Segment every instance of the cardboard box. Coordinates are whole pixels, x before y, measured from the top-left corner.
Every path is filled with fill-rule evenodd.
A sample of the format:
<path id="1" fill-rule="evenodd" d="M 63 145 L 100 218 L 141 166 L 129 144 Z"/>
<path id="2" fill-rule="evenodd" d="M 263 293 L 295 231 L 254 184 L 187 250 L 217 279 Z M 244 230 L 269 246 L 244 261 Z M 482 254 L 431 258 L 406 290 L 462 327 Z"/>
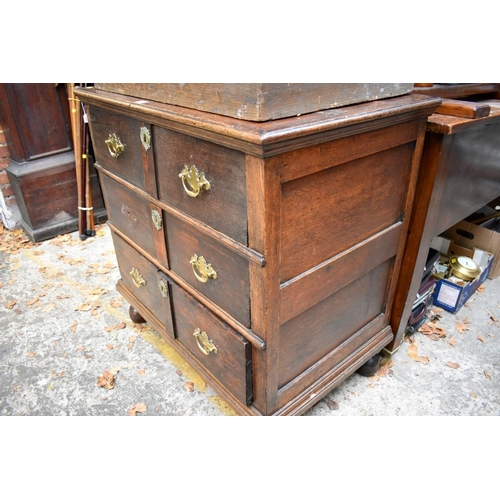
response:
<path id="1" fill-rule="evenodd" d="M 494 279 L 500 276 L 500 233 L 488 229 L 470 222 L 462 221 L 440 235 L 441 238 L 449 239 L 457 245 L 471 250 L 478 248 L 490 253 L 494 256 L 489 275 L 489 279 Z"/>
<path id="2" fill-rule="evenodd" d="M 487 278 L 491 271 L 494 260 L 493 254 L 475 246 L 471 246 L 471 242 L 477 243 L 477 239 L 473 234 L 464 232 L 467 224 L 462 222 L 449 230 L 434 238 L 431 242 L 431 247 L 437 250 L 443 255 L 450 257 L 454 255 L 470 257 L 481 270 L 481 274 L 472 281 L 460 280 L 456 278 L 439 278 L 435 276 L 437 281 L 435 290 L 433 294 L 433 304 L 449 312 L 454 313 L 458 312 L 461 308 L 472 295 Z M 467 238 L 467 243 L 469 247 L 457 244 L 457 241 L 463 242 L 461 238 Z"/>

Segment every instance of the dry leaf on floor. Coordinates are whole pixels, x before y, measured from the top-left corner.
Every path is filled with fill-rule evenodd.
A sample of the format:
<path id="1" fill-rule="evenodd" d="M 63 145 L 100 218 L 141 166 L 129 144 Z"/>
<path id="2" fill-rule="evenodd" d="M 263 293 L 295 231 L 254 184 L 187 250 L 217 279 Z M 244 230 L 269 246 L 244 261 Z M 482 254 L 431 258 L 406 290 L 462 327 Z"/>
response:
<path id="1" fill-rule="evenodd" d="M 470 324 L 471 322 L 471 321 L 468 317 L 464 317 L 463 322 L 463 324 Z"/>
<path id="2" fill-rule="evenodd" d="M 454 337 L 450 337 L 448 340 L 448 343 L 453 346 L 457 345 L 456 344 L 456 339 Z"/>
<path id="3" fill-rule="evenodd" d="M 76 330 L 78 323 L 76 320 L 71 326 L 72 327 L 70 327 L 73 334 L 74 332 L 75 334 Z"/>
<path id="4" fill-rule="evenodd" d="M 145 369 L 139 369 L 141 370 L 137 370 L 137 374 L 140 375 L 145 375 L 146 373 Z"/>
<path id="5" fill-rule="evenodd" d="M 126 327 L 126 323 L 122 322 L 121 323 L 114 325 L 110 325 L 104 328 L 106 332 L 112 332 L 110 331 L 122 329 Z"/>
<path id="6" fill-rule="evenodd" d="M 477 338 L 479 340 L 484 343 L 485 341 L 485 340 L 482 336 L 478 335 Z"/>
<path id="7" fill-rule="evenodd" d="M 32 358 L 36 357 L 37 355 L 37 353 L 35 352 L 28 352 L 26 355 L 27 357 Z"/>
<path id="8" fill-rule="evenodd" d="M 446 365 L 447 366 L 451 368 L 456 369 L 460 367 L 460 364 L 453 362 L 447 362 Z"/>
<path id="9" fill-rule="evenodd" d="M 490 319 L 492 319 L 492 321 L 496 322 L 500 321 L 494 316 L 492 315 L 491 314 Z"/>
<path id="10" fill-rule="evenodd" d="M 109 389 L 113 389 L 115 381 L 116 378 L 114 374 L 113 374 L 108 371 L 104 371 L 101 377 L 98 378 L 97 386 Z"/>
<path id="11" fill-rule="evenodd" d="M 476 292 L 479 293 L 483 293 L 485 290 L 485 285 L 483 285 L 485 284 L 481 285 L 477 288 Z"/>
<path id="12" fill-rule="evenodd" d="M 467 326 L 466 325 L 462 323 L 458 323 L 456 326 L 456 328 L 459 333 L 463 333 L 463 331 L 467 331 L 469 330 Z"/>
<path id="13" fill-rule="evenodd" d="M 491 375 L 489 371 L 488 370 L 484 370 L 484 374 L 486 378 L 491 380 Z"/>
<path id="14" fill-rule="evenodd" d="M 417 344 L 414 343 L 409 345 L 408 350 L 408 354 L 412 360 L 416 362 L 420 362 L 424 364 L 428 364 L 430 359 L 426 356 L 422 356 L 418 355 L 418 348 Z"/>
<path id="15" fill-rule="evenodd" d="M 339 409 L 339 404 L 335 401 L 331 399 L 328 399 L 327 401 L 327 405 L 330 410 L 335 411 Z"/>
<path id="16" fill-rule="evenodd" d="M 188 392 L 193 392 L 194 390 L 194 383 L 192 382 L 187 382 L 183 384 L 185 388 Z"/>
<path id="17" fill-rule="evenodd" d="M 384 377 L 389 374 L 393 373 L 391 369 L 394 365 L 394 361 L 390 360 L 384 364 L 383 363 L 377 372 L 376 372 L 375 376 L 379 378 Z"/>
<path id="18" fill-rule="evenodd" d="M 139 403 L 134 405 L 129 409 L 128 415 L 129 413 L 129 416 L 136 416 L 138 412 L 139 413 L 143 413 L 145 412 L 147 408 L 145 404 L 143 403 Z"/>
<path id="19" fill-rule="evenodd" d="M 17 301 L 14 300 L 10 302 L 6 305 L 6 308 L 11 309 L 16 305 Z"/>

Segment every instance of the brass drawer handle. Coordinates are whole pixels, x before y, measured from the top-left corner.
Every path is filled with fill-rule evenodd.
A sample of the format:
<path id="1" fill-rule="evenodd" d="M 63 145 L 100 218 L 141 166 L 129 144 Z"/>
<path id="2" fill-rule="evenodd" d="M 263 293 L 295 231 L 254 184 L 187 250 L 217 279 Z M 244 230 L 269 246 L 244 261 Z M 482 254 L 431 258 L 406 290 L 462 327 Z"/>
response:
<path id="1" fill-rule="evenodd" d="M 189 261 L 192 266 L 193 272 L 198 281 L 205 283 L 210 279 L 215 279 L 218 277 L 216 272 L 203 256 L 198 257 L 195 253 Z"/>
<path id="2" fill-rule="evenodd" d="M 199 172 L 195 165 L 189 167 L 185 165 L 179 176 L 181 178 L 184 189 L 190 197 L 197 197 L 200 193 L 202 189 L 209 190 L 211 186 L 209 181 L 205 177 L 204 172 Z M 189 186 L 189 189 L 186 184 L 186 182 Z"/>
<path id="3" fill-rule="evenodd" d="M 197 327 L 193 334 L 196 340 L 197 344 L 199 348 L 203 354 L 208 356 L 212 353 L 217 354 L 217 348 L 211 339 L 210 339 L 205 331 L 202 331 Z"/>
<path id="4" fill-rule="evenodd" d="M 120 140 L 119 137 L 117 137 L 115 133 L 111 133 L 113 134 L 109 134 L 108 138 L 105 142 L 108 148 L 110 155 L 114 158 L 118 158 L 124 151 L 124 146 Z"/>
<path id="5" fill-rule="evenodd" d="M 130 274 L 135 285 L 139 288 L 142 286 L 146 286 L 146 281 L 142 276 L 139 271 L 135 268 L 132 268 L 132 269 L 129 274 Z"/>
<path id="6" fill-rule="evenodd" d="M 151 212 L 151 219 L 152 217 L 153 224 L 157 231 L 160 231 L 162 228 L 162 216 L 160 212 L 155 208 L 153 208 Z"/>
<path id="7" fill-rule="evenodd" d="M 146 152 L 150 149 L 151 145 L 151 135 L 150 131 L 146 126 L 145 128 L 144 126 L 140 128 L 140 139 L 143 146 Z"/>

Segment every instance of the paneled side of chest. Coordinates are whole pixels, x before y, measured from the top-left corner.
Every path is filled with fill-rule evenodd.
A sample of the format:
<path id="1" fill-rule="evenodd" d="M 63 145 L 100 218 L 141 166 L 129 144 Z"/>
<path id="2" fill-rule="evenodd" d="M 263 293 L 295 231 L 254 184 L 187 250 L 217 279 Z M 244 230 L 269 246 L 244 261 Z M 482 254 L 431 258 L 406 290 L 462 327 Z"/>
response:
<path id="1" fill-rule="evenodd" d="M 212 118 L 205 113 L 173 117 L 169 110 L 100 105 L 89 106 L 92 138 L 121 274 L 118 289 L 132 305 L 169 343 L 175 347 L 239 413 L 264 415 L 301 414 L 391 341 L 393 335 L 389 325 L 393 296 L 407 230 L 406 214 L 411 206 L 426 119 L 431 107 L 408 103 L 385 116 L 367 119 L 366 108 L 358 108 L 359 117 L 347 126 L 339 126 L 335 115 L 319 132 L 315 117 L 299 119 L 311 132 L 299 133 L 296 119 L 260 126 L 235 120 Z M 266 133 L 281 140 L 266 146 Z M 316 119 L 325 120 L 325 115 L 319 112 Z"/>

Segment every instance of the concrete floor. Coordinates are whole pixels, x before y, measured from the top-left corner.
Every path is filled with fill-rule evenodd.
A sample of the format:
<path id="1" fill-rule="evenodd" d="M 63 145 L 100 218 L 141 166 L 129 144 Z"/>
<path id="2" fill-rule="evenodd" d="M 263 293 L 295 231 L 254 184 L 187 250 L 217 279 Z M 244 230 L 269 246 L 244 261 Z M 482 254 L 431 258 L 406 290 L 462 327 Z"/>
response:
<path id="1" fill-rule="evenodd" d="M 73 233 L 36 244 L 31 244 L 20 230 L 7 231 L 3 227 L 0 239 L 0 415 L 56 416 L 60 415 L 125 416 L 229 416 L 235 414 L 179 355 L 147 326 L 133 324 L 128 315 L 128 305 L 114 289 L 119 275 L 108 226 L 97 227 L 97 236 L 82 241 Z M 500 279 L 487 281 L 456 315 L 442 312 L 435 325 L 441 328 L 438 335 L 428 335 L 418 332 L 406 341 L 388 364 L 372 377 L 352 376 L 306 412 L 306 416 L 499 416 L 500 410 Z"/>

